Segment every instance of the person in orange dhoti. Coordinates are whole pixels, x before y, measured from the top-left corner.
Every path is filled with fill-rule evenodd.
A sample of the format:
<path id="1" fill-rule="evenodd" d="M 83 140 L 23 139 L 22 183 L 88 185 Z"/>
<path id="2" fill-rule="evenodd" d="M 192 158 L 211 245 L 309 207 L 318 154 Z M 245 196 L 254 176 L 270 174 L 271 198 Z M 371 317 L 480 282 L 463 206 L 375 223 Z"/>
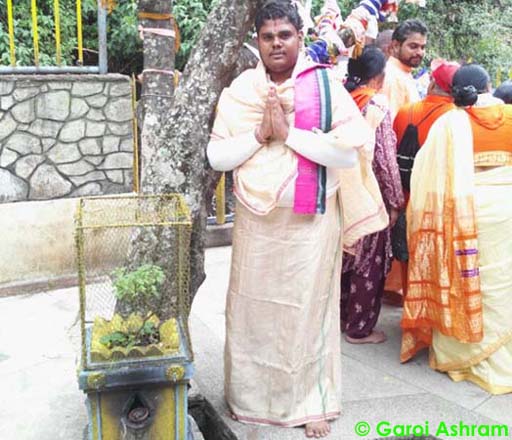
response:
<path id="1" fill-rule="evenodd" d="M 412 122 L 417 128 L 419 146 L 423 144 L 432 125 L 441 115 L 455 108 L 451 94 L 451 87 L 453 76 L 460 66 L 458 63 L 441 60 L 433 60 L 432 65 L 431 81 L 428 88 L 428 95 L 421 101 L 403 106 L 396 115 L 393 125 L 399 145 L 408 125 Z M 396 265 L 399 261 L 402 289 L 402 302 L 407 293 L 407 274 L 408 270 L 407 263 L 408 259 L 405 212 L 398 219 L 393 231 L 393 253 Z M 407 202 L 409 194 L 405 187 L 404 192 Z"/>
<path id="2" fill-rule="evenodd" d="M 447 112 L 434 123 L 424 144 L 416 156 L 411 178 L 411 192 L 407 213 L 410 260 L 409 265 L 408 295 L 405 300 L 401 325 L 403 329 L 401 355 L 401 362 L 409 361 L 421 348 L 430 347 L 430 366 L 449 375 L 454 381 L 469 380 L 493 394 L 512 393 L 512 387 L 512 254 L 512 119 L 512 108 L 490 94 L 490 76 L 480 65 L 465 65 L 458 70 L 453 79 L 452 93 L 459 108 Z"/>

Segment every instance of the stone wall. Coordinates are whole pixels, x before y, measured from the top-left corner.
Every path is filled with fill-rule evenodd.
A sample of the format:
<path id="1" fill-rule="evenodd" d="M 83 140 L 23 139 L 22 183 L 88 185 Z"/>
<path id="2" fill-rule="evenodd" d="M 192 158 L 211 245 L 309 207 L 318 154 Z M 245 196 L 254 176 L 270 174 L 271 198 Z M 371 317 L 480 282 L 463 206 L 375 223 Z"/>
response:
<path id="1" fill-rule="evenodd" d="M 110 73 L 110 75 L 0 75 L 0 202 L 31 200 L 41 200 L 88 195 L 128 192 L 132 190 L 133 164 L 132 113 L 129 77 Z"/>

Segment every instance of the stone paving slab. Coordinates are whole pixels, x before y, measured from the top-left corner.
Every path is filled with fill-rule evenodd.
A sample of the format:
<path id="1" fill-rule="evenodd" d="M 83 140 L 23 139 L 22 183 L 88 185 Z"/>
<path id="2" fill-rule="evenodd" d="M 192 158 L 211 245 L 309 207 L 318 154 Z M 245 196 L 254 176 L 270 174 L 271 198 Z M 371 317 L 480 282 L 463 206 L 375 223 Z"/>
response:
<path id="1" fill-rule="evenodd" d="M 87 420 L 84 395 L 78 388 L 76 377 L 76 353 L 79 348 L 77 321 L 78 303 L 76 287 L 29 295 L 0 298 L 0 382 L 2 386 L 2 397 L 0 401 L 0 440 L 81 440 Z M 376 432 L 377 423 L 386 420 L 393 424 L 424 424 L 428 421 L 431 428 L 430 434 L 435 436 L 434 428 L 442 421 L 449 423 L 484 424 L 506 423 L 512 429 L 512 395 L 491 396 L 470 383 L 454 383 L 445 376 L 428 369 L 426 355 L 402 366 L 398 361 L 399 337 L 398 321 L 400 309 L 384 307 L 380 327 L 388 333 L 389 341 L 380 345 L 355 346 L 344 342 L 342 346 L 342 415 L 332 426 L 332 434 L 328 437 L 337 440 L 373 439 L 383 436 Z M 195 381 L 201 391 L 240 440 L 301 440 L 305 439 L 303 430 L 255 426 L 238 423 L 230 418 L 223 396 L 223 375 L 224 305 L 229 269 L 230 248 L 211 248 L 206 253 L 207 279 L 195 299 L 190 322 L 196 365 Z M 366 437 L 358 437 L 353 430 L 359 421 L 368 421 L 371 430 Z M 473 439 L 485 437 L 454 436 L 448 438 Z"/>
<path id="2" fill-rule="evenodd" d="M 81 440 L 87 421 L 87 415 L 84 395 L 78 388 L 76 377 L 76 352 L 79 348 L 78 329 L 75 324 L 78 311 L 77 288 L 71 288 L 53 292 L 4 298 L 0 298 L 0 379 L 2 394 L 0 401 L 0 440 Z"/>
<path id="3" fill-rule="evenodd" d="M 399 363 L 400 337 L 399 324 L 401 309 L 384 305 L 379 327 L 387 333 L 389 339 L 385 344 L 357 346 L 342 341 L 342 416 L 332 424 L 332 432 L 329 438 L 348 440 L 365 438 L 369 440 L 380 437 L 375 430 L 377 423 L 387 420 L 394 424 L 424 424 L 428 421 L 431 429 L 435 430 L 442 420 L 451 425 L 462 421 L 467 424 L 487 424 L 506 423 L 512 412 L 512 395 L 502 396 L 492 396 L 471 383 L 454 383 L 446 375 L 430 370 L 426 353 L 405 364 Z M 241 424 L 231 419 L 222 394 L 223 376 L 224 305 L 229 275 L 230 247 L 209 249 L 206 258 L 207 279 L 198 293 L 193 305 L 191 319 L 191 332 L 196 354 L 197 371 L 195 379 L 202 391 L 240 440 L 297 440 L 306 438 L 302 429 L 287 429 Z M 362 420 L 369 422 L 373 430 L 368 436 L 360 437 L 354 433 L 355 425 Z M 463 439 L 480 437 L 455 436 L 450 438 Z M 397 438 L 392 435 L 386 438 Z"/>

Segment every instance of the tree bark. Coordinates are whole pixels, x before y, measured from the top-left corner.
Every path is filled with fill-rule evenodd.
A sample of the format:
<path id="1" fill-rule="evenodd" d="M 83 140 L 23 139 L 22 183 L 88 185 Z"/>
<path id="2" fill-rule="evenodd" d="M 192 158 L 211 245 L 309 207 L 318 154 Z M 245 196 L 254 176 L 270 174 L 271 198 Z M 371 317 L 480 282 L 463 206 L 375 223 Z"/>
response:
<path id="1" fill-rule="evenodd" d="M 221 91 L 229 82 L 243 42 L 253 22 L 254 16 L 260 1 L 221 0 L 212 10 L 202 31 L 199 40 L 191 54 L 178 87 L 175 91 L 173 102 L 171 107 L 148 108 L 144 119 L 143 138 L 143 156 L 142 191 L 147 194 L 170 193 L 178 193 L 183 195 L 191 210 L 193 223 L 190 256 L 191 275 L 189 293 L 191 301 L 205 277 L 204 268 L 204 250 L 206 227 L 206 201 L 213 191 L 216 180 L 207 164 L 205 153 L 217 101 Z M 161 260 L 164 256 L 166 247 L 154 240 L 148 240 L 143 244 L 146 248 L 144 253 L 154 253 L 154 261 Z M 144 3 L 161 4 L 162 1 L 140 1 L 140 5 Z"/>
<path id="2" fill-rule="evenodd" d="M 143 78 L 140 105 L 141 105 L 142 121 L 141 170 L 143 171 L 148 160 L 159 145 L 153 133 L 158 130 L 164 118 L 169 112 L 172 106 L 174 90 L 174 82 L 173 78 L 174 72 L 175 52 L 174 48 L 175 37 L 157 34 L 150 29 L 162 29 L 165 33 L 173 30 L 174 26 L 170 19 L 153 19 L 140 17 L 139 23 L 146 31 L 142 32 L 143 42 Z M 159 14 L 163 17 L 172 13 L 172 2 L 168 0 L 139 0 L 138 5 L 139 17 L 143 14 Z M 146 115 L 150 116 L 146 122 Z"/>

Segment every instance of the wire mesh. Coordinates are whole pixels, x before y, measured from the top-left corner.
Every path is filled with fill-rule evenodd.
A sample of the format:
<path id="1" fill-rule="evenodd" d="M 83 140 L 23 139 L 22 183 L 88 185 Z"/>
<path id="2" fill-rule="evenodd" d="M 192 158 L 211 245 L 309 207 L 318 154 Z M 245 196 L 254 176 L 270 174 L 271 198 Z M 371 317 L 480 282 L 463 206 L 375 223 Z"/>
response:
<path id="1" fill-rule="evenodd" d="M 189 307 L 189 276 L 191 220 L 189 209 L 181 196 L 176 194 L 153 196 L 117 196 L 84 198 L 79 201 L 76 218 L 76 243 L 78 275 L 80 286 L 80 302 L 82 334 L 82 364 L 85 368 L 122 358 L 142 357 L 145 351 L 137 348 L 137 343 L 131 343 L 127 350 L 119 349 L 111 359 L 103 357 L 103 349 L 98 358 L 94 358 L 95 333 L 99 328 L 110 329 L 110 335 L 121 329 L 135 329 L 135 333 L 141 334 L 136 327 L 151 321 L 161 328 L 168 322 L 176 323 L 177 328 L 184 336 L 188 351 L 192 357 L 187 322 Z M 160 353 L 157 348 L 164 345 L 160 344 L 149 354 L 165 356 L 170 354 L 172 350 L 164 348 Z"/>

